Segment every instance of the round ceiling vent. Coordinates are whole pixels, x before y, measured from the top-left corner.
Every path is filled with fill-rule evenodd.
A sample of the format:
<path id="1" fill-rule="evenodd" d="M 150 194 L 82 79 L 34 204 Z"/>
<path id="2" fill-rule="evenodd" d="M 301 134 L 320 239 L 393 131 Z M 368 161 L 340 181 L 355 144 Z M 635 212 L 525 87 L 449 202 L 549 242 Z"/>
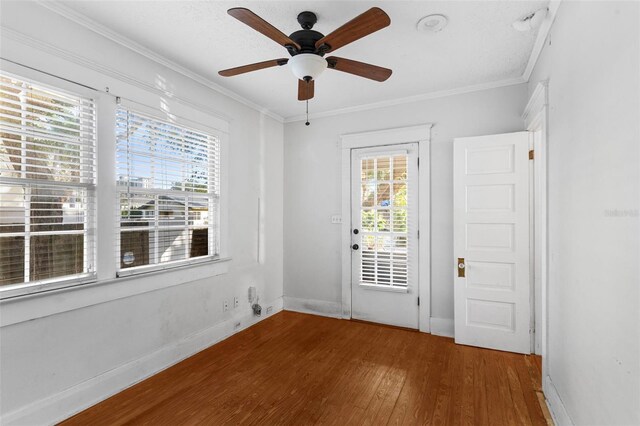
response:
<path id="1" fill-rule="evenodd" d="M 420 32 L 438 32 L 445 28 L 447 24 L 448 20 L 445 15 L 437 14 L 433 14 L 424 17 L 418 21 L 417 26 L 417 30 Z"/>

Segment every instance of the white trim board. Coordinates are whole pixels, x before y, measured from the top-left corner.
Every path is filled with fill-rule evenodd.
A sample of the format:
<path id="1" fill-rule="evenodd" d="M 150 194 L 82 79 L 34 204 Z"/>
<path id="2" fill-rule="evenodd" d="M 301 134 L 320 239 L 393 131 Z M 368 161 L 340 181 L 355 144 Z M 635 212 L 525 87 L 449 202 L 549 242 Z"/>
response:
<path id="1" fill-rule="evenodd" d="M 284 303 L 284 310 L 302 313 L 311 314 L 328 317 L 342 319 L 342 307 L 340 303 L 328 301 L 311 299 L 305 299 L 285 296 L 283 297 Z"/>
<path id="2" fill-rule="evenodd" d="M 234 316 L 184 338 L 180 341 L 166 346 L 152 353 L 108 371 L 63 391 L 3 415 L 0 423 L 6 426 L 32 424 L 55 424 L 165 369 L 281 311 L 283 306 L 283 298 L 278 298 L 265 305 L 264 313 L 267 306 L 273 306 L 272 314 L 255 317 L 250 308 Z M 234 328 L 238 322 L 242 324 L 239 328 Z"/>
<path id="3" fill-rule="evenodd" d="M 560 426 L 570 426 L 574 424 L 567 412 L 565 407 L 550 377 L 546 376 L 543 381 L 543 392 L 545 396 L 545 401 L 549 409 L 555 425 Z"/>
<path id="4" fill-rule="evenodd" d="M 400 98 L 342 108 L 310 114 L 308 119 L 316 119 L 351 113 L 364 111 L 417 102 L 425 100 L 442 98 L 451 96 L 516 85 L 528 82 L 521 77 L 516 77 L 497 81 L 468 86 L 447 90 L 437 91 Z M 284 118 L 284 123 L 288 123 L 306 120 L 306 115 L 296 115 Z"/>
<path id="5" fill-rule="evenodd" d="M 546 18 L 542 23 L 540 27 L 531 53 L 526 67 L 521 78 L 526 82 L 528 82 L 543 49 L 545 43 L 557 14 L 557 12 L 562 0 L 553 0 L 549 2 L 548 9 L 548 14 Z"/>
<path id="6" fill-rule="evenodd" d="M 447 318 L 442 318 L 430 317 L 431 334 L 445 337 L 454 338 L 454 320 Z"/>
<path id="7" fill-rule="evenodd" d="M 342 284 L 342 318 L 350 319 L 352 315 L 351 282 L 352 273 L 351 268 L 351 221 L 344 218 L 351 218 L 351 149 L 418 142 L 419 167 L 418 171 L 419 187 L 419 222 L 418 226 L 420 237 L 418 242 L 419 256 L 418 260 L 419 270 L 418 298 L 420 296 L 419 317 L 419 331 L 430 333 L 430 300 L 431 289 L 430 278 L 431 272 L 430 257 L 430 144 L 432 123 L 399 128 L 383 129 L 359 133 L 340 135 L 342 173 L 341 178 L 341 212 L 343 219 L 341 232 L 342 236 L 341 240 L 342 248 L 341 254 L 342 262 L 341 280 Z"/>

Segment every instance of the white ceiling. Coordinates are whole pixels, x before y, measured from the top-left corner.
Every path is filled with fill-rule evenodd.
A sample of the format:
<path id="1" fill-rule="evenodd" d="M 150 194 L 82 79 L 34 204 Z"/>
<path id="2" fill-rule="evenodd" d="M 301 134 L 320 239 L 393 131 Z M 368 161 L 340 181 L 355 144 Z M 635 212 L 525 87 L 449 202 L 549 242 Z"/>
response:
<path id="1" fill-rule="evenodd" d="M 184 67 L 285 118 L 304 113 L 304 103 L 297 101 L 297 82 L 287 67 L 277 67 L 228 78 L 219 77 L 218 70 L 270 59 L 289 57 L 284 48 L 226 14 L 230 7 L 247 7 L 287 34 L 300 29 L 295 16 L 305 9 L 318 14 L 318 22 L 314 29 L 326 34 L 374 5 L 384 9 L 391 18 L 391 26 L 336 51 L 335 55 L 383 66 L 394 70 L 391 79 L 381 83 L 330 70 L 318 77 L 315 87 L 315 97 L 310 103 L 310 110 L 316 113 L 425 94 L 521 78 L 531 55 L 537 32 L 516 32 L 511 25 L 514 20 L 547 5 L 549 1 L 387 1 L 375 2 L 353 1 L 108 1 L 63 1 L 65 6 Z M 449 20 L 448 26 L 440 33 L 421 33 L 416 30 L 416 23 L 421 17 L 434 13 L 444 14 Z"/>

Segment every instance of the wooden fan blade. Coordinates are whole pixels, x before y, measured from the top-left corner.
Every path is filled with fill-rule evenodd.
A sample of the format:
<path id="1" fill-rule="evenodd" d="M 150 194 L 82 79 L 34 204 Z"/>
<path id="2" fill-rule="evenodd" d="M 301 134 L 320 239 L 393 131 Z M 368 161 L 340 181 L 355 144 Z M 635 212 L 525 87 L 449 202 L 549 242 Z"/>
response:
<path id="1" fill-rule="evenodd" d="M 290 46 L 294 46 L 297 50 L 301 49 L 300 45 L 295 42 L 279 30 L 269 23 L 248 9 L 244 8 L 233 8 L 228 10 L 228 14 L 283 46 L 285 47 Z"/>
<path id="2" fill-rule="evenodd" d="M 324 45 L 323 52 L 326 53 L 337 49 L 390 25 L 390 18 L 384 11 L 376 7 L 374 7 L 353 19 L 334 31 L 317 41 L 315 45 L 317 49 Z"/>
<path id="3" fill-rule="evenodd" d="M 314 98 L 314 79 L 307 82 L 303 80 L 298 80 L 298 100 L 303 101 Z"/>
<path id="4" fill-rule="evenodd" d="M 227 77 L 233 76 L 266 68 L 285 65 L 289 59 L 281 58 L 247 65 L 237 67 L 219 71 L 219 75 Z"/>
<path id="5" fill-rule="evenodd" d="M 343 58 L 331 56 L 326 58 L 329 68 L 363 77 L 381 82 L 386 80 L 392 75 L 392 70 L 374 65 Z"/>

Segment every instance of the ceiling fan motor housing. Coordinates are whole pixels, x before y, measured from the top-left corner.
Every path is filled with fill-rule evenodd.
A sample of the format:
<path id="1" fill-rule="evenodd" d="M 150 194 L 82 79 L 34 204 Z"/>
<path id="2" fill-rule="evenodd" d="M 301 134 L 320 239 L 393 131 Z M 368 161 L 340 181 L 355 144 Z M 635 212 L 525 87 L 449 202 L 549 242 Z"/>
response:
<path id="1" fill-rule="evenodd" d="M 316 54 L 320 56 L 324 56 L 324 52 L 319 52 L 315 45 L 317 41 L 325 37 L 322 33 L 312 30 L 313 27 L 317 21 L 317 17 L 314 12 L 304 11 L 299 14 L 297 18 L 298 22 L 303 29 L 292 33 L 289 38 L 297 43 L 301 47 L 300 50 L 292 49 L 288 49 L 291 56 L 295 56 L 296 54 L 307 53 Z"/>

